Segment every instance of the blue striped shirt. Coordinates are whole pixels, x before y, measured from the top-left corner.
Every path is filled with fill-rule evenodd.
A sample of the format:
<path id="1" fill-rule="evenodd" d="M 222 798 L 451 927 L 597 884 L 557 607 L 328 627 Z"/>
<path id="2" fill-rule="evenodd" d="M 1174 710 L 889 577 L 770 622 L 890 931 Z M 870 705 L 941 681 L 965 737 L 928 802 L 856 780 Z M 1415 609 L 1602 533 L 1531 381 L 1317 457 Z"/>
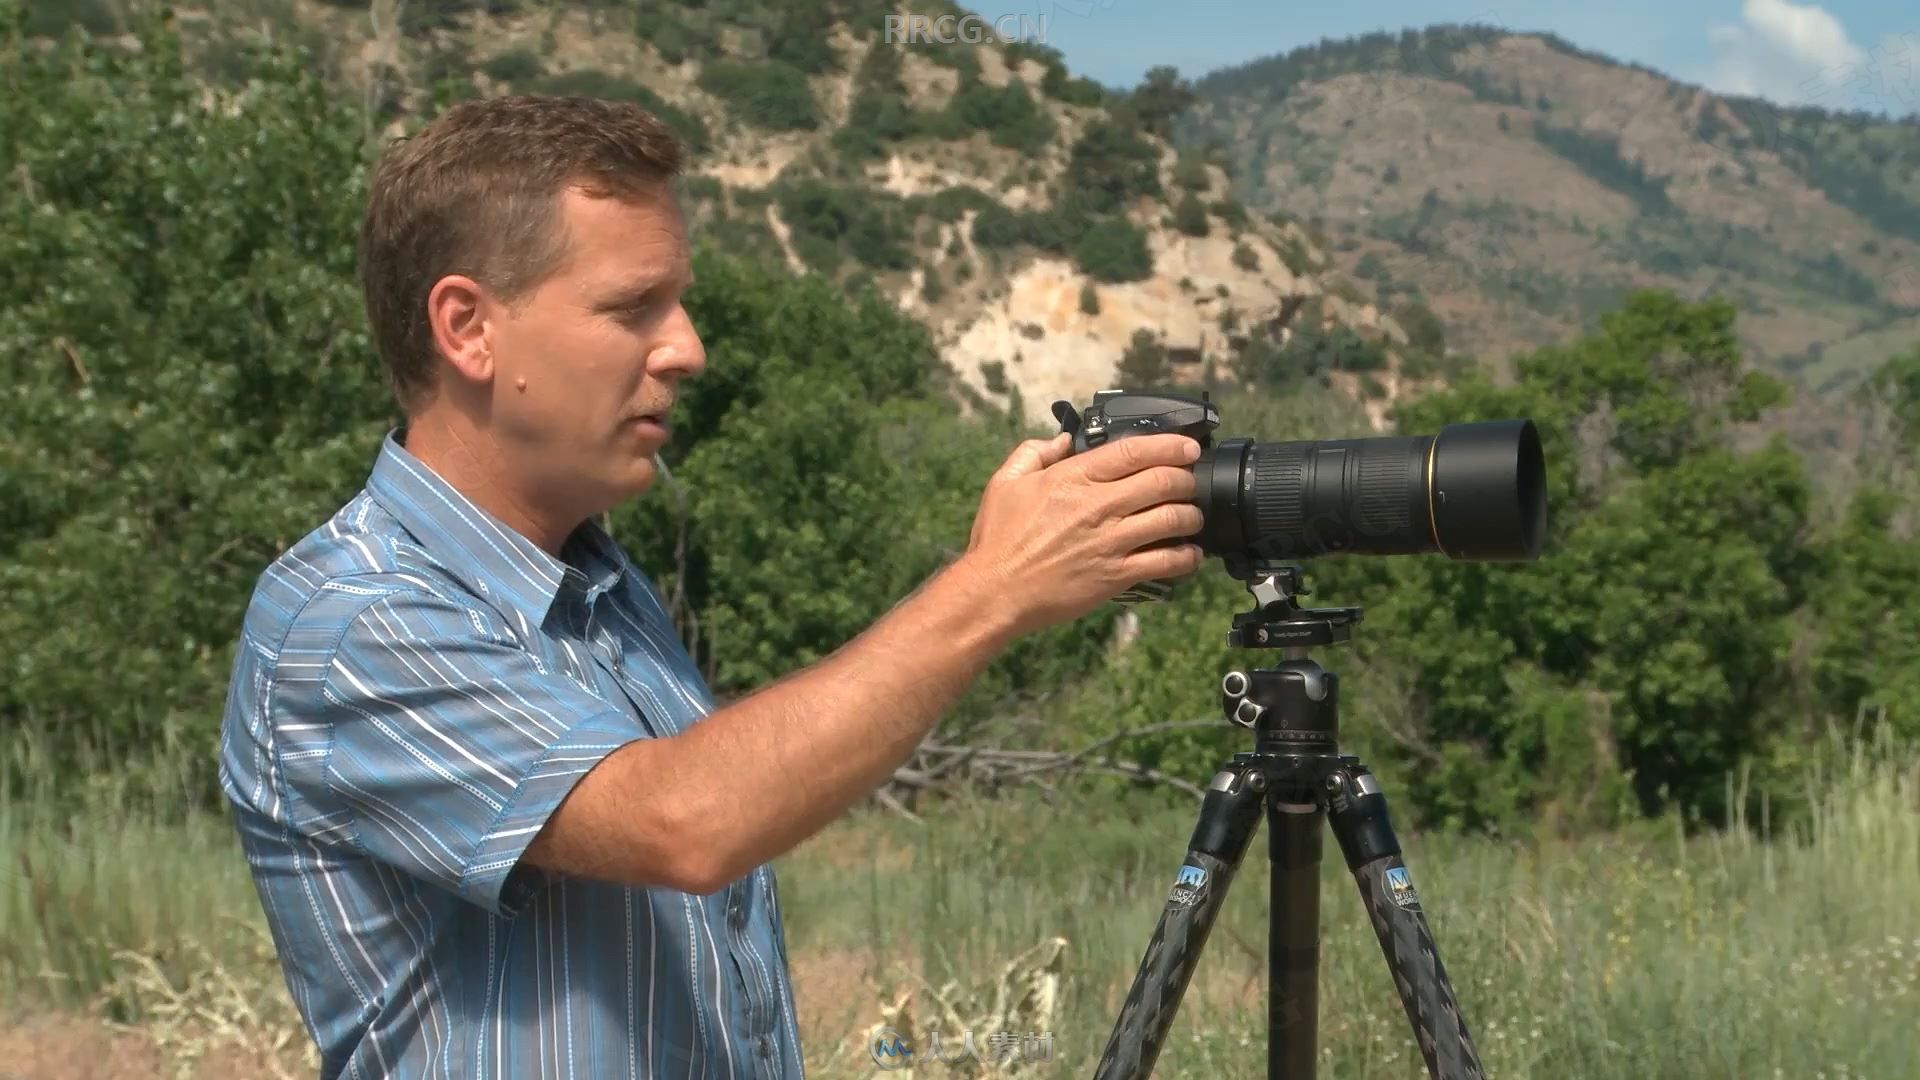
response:
<path id="1" fill-rule="evenodd" d="M 634 740 L 680 733 L 715 707 L 649 579 L 592 520 L 580 526 L 556 559 L 472 503 L 407 451 L 402 428 L 387 434 L 364 489 L 265 570 L 247 608 L 222 725 L 219 773 L 293 1000 L 321 1054 L 320 1077 L 653 1078 L 736 1080 L 804 1075 L 772 867 L 765 865 L 711 895 L 627 886 L 550 873 L 518 859 L 574 784 L 610 752 Z"/>

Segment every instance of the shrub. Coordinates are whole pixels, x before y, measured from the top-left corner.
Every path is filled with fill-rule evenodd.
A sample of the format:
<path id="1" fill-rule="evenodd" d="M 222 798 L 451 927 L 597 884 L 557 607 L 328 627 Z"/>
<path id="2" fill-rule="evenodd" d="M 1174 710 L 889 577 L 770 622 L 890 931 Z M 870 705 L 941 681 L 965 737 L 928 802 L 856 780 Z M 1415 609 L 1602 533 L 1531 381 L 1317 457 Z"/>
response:
<path id="1" fill-rule="evenodd" d="M 1001 204 L 991 196 L 972 187 L 962 184 L 945 188 L 931 196 L 921 196 L 922 203 L 937 220 L 950 223 L 958 222 L 968 209 L 982 210 L 990 206 L 999 208 Z"/>
<path id="2" fill-rule="evenodd" d="M 1049 66 L 1042 80 L 1041 88 L 1043 93 L 1066 104 L 1091 107 L 1100 105 L 1106 98 L 1106 91 L 1098 82 L 1086 77 L 1070 77 L 1062 64 L 1056 62 Z"/>
<path id="3" fill-rule="evenodd" d="M 977 84 L 966 87 L 954 96 L 947 108 L 952 120 L 938 126 L 946 133 L 964 133 L 977 130 L 986 131 L 995 145 L 1032 153 L 1040 151 L 1052 143 L 1056 135 L 1056 128 L 1050 114 L 1036 105 L 1023 83 L 1015 81 L 998 88 Z"/>
<path id="4" fill-rule="evenodd" d="M 679 65 L 704 42 L 683 23 L 671 18 L 663 17 L 659 7 L 648 11 L 645 17 L 638 20 L 640 39 L 651 43 L 664 62 L 674 65 Z"/>
<path id="5" fill-rule="evenodd" d="M 667 102 L 651 89 L 636 81 L 607 71 L 589 68 L 543 76 L 533 86 L 540 93 L 558 95 L 577 95 L 632 102 L 651 112 L 680 136 L 692 151 L 704 151 L 710 147 L 711 137 L 706 125 L 698 117 Z"/>
<path id="6" fill-rule="evenodd" d="M 972 225 L 972 238 L 976 245 L 985 248 L 1010 248 L 1024 241 L 1026 237 L 1026 230 L 1022 215 L 997 202 L 983 208 L 975 215 Z"/>
<path id="7" fill-rule="evenodd" d="M 810 130 L 818 126 L 818 112 L 805 73 L 796 67 L 777 61 L 767 61 L 751 64 L 722 61 L 707 63 L 699 77 L 699 85 L 710 93 L 727 101 L 744 122 L 769 131 Z"/>
<path id="8" fill-rule="evenodd" d="M 1129 198 L 1159 193 L 1158 152 L 1153 145 L 1134 132 L 1109 121 L 1100 120 L 1090 124 L 1072 148 L 1065 176 L 1066 187 L 1094 213 L 1117 211 Z"/>
<path id="9" fill-rule="evenodd" d="M 681 187 L 688 198 L 699 200 L 719 201 L 724 197 L 724 187 L 720 181 L 714 177 L 702 175 L 687 175 L 682 178 Z"/>
<path id="10" fill-rule="evenodd" d="M 1166 347 L 1146 328 L 1135 329 L 1129 344 L 1116 367 L 1115 378 L 1119 386 L 1132 389 L 1163 386 L 1171 380 L 1172 370 Z"/>
<path id="11" fill-rule="evenodd" d="M 488 59 L 481 67 L 491 79 L 509 83 L 517 83 L 538 78 L 544 71 L 544 64 L 538 54 L 527 48 L 517 48 Z"/>
<path id="12" fill-rule="evenodd" d="M 844 161 L 855 162 L 884 157 L 889 145 L 923 132 L 922 119 L 899 96 L 868 90 L 855 97 L 850 106 L 847 122 L 831 136 L 833 144 Z"/>
<path id="13" fill-rule="evenodd" d="M 1210 186 L 1210 181 L 1204 158 L 1198 154 L 1191 151 L 1180 153 L 1174 172 L 1175 184 L 1191 192 L 1206 192 Z"/>
<path id="14" fill-rule="evenodd" d="M 837 268 L 841 254 L 848 254 L 871 270 L 907 269 L 912 263 L 907 248 L 912 233 L 897 202 L 876 193 L 810 178 L 781 186 L 776 196 L 783 219 L 792 231 L 798 253 L 810 265 L 827 272 Z"/>
<path id="15" fill-rule="evenodd" d="M 1175 227 L 1184 234 L 1201 238 L 1209 233 L 1209 224 L 1206 212 L 1199 199 L 1190 192 L 1181 201 L 1176 209 L 1175 218 Z"/>
<path id="16" fill-rule="evenodd" d="M 1218 216 L 1235 230 L 1246 228 L 1248 221 L 1247 214 L 1242 204 L 1232 198 L 1224 198 L 1213 202 L 1209 207 L 1210 211 Z"/>
<path id="17" fill-rule="evenodd" d="M 1444 326 L 1435 313 L 1423 302 L 1415 301 L 1398 312 L 1397 320 L 1408 335 L 1410 347 L 1422 353 L 1435 357 L 1443 356 L 1446 350 Z"/>
<path id="18" fill-rule="evenodd" d="M 1113 283 L 1140 280 L 1152 275 L 1153 261 L 1144 232 L 1123 219 L 1112 218 L 1095 223 L 1073 247 L 1073 256 L 1080 269 L 1098 281 Z"/>

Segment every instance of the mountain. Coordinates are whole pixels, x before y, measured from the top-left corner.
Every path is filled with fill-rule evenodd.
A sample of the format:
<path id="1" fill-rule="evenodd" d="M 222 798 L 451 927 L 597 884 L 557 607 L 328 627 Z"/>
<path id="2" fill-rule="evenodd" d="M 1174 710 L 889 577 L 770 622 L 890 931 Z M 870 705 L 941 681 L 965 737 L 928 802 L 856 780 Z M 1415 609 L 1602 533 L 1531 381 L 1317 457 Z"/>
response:
<path id="1" fill-rule="evenodd" d="M 846 284 L 871 283 L 926 326 L 970 397 L 1016 408 L 1036 423 L 1050 423 L 1053 399 L 1081 401 L 1117 380 L 1116 367 L 1131 348 L 1130 378 L 1197 385 L 1232 377 L 1248 344 L 1269 367 L 1281 343 L 1307 345 L 1296 368 L 1364 399 L 1376 424 L 1402 387 L 1446 373 L 1351 284 L 1321 276 L 1330 260 L 1297 221 L 1248 213 L 1229 191 L 1226 157 L 1177 152 L 1170 143 L 1172 117 L 1193 100 L 1186 87 L 1163 78 L 1121 95 L 1069 73 L 1057 51 L 1024 43 L 905 44 L 885 41 L 889 15 L 966 15 L 950 3 L 871 0 L 736 0 L 644 6 L 588 0 L 241 0 L 173 9 L 191 58 L 211 81 L 238 78 L 240 50 L 263 34 L 303 45 L 340 90 L 366 103 L 370 133 L 396 134 L 451 99 L 513 91 L 584 93 L 639 101 L 670 122 L 695 150 L 683 197 L 696 238 Z M 30 19 L 41 33 L 117 29 L 107 1 L 34 0 Z"/>
<path id="2" fill-rule="evenodd" d="M 1716 292 L 1737 304 L 1747 354 L 1798 382 L 1833 414 L 1864 372 L 1920 333 L 1920 117 L 1898 120 L 1724 96 L 1584 50 L 1552 35 L 1511 33 L 1481 26 L 1446 26 L 1317 44 L 1207 75 L 1192 85 L 1200 101 L 1174 124 L 1175 143 L 1228 156 L 1234 193 L 1251 209 L 1300 222 L 1381 308 L 1395 311 L 1418 298 L 1440 318 L 1449 346 L 1490 360 L 1587 329 L 1631 287 L 1665 287 L 1692 298 Z"/>

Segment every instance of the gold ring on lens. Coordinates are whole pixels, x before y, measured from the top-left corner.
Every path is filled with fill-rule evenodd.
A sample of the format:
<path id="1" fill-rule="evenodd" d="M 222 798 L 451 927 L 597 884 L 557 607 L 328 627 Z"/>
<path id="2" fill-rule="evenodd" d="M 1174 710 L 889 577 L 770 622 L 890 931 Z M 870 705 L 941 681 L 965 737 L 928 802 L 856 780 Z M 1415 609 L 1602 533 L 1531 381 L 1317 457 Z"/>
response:
<path id="1" fill-rule="evenodd" d="M 1426 490 L 1429 513 L 1430 532 L 1436 549 L 1443 555 L 1447 555 L 1439 539 L 1435 509 L 1433 478 L 1435 458 L 1439 436 L 1437 433 L 1430 442 L 1426 464 Z"/>

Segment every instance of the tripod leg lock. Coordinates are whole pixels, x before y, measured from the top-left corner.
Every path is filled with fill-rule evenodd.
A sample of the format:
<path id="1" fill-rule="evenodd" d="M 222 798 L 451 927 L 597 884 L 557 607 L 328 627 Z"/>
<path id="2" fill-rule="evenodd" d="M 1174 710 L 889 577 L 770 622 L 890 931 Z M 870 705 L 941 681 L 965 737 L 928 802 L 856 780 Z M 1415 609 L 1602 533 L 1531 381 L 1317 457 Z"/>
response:
<path id="1" fill-rule="evenodd" d="M 1323 786 L 1326 796 L 1330 825 L 1339 841 L 1349 869 L 1353 870 L 1382 857 L 1401 854 L 1401 848 L 1393 832 L 1384 795 L 1372 774 L 1356 760 L 1349 758 L 1336 764 L 1324 774 Z"/>

